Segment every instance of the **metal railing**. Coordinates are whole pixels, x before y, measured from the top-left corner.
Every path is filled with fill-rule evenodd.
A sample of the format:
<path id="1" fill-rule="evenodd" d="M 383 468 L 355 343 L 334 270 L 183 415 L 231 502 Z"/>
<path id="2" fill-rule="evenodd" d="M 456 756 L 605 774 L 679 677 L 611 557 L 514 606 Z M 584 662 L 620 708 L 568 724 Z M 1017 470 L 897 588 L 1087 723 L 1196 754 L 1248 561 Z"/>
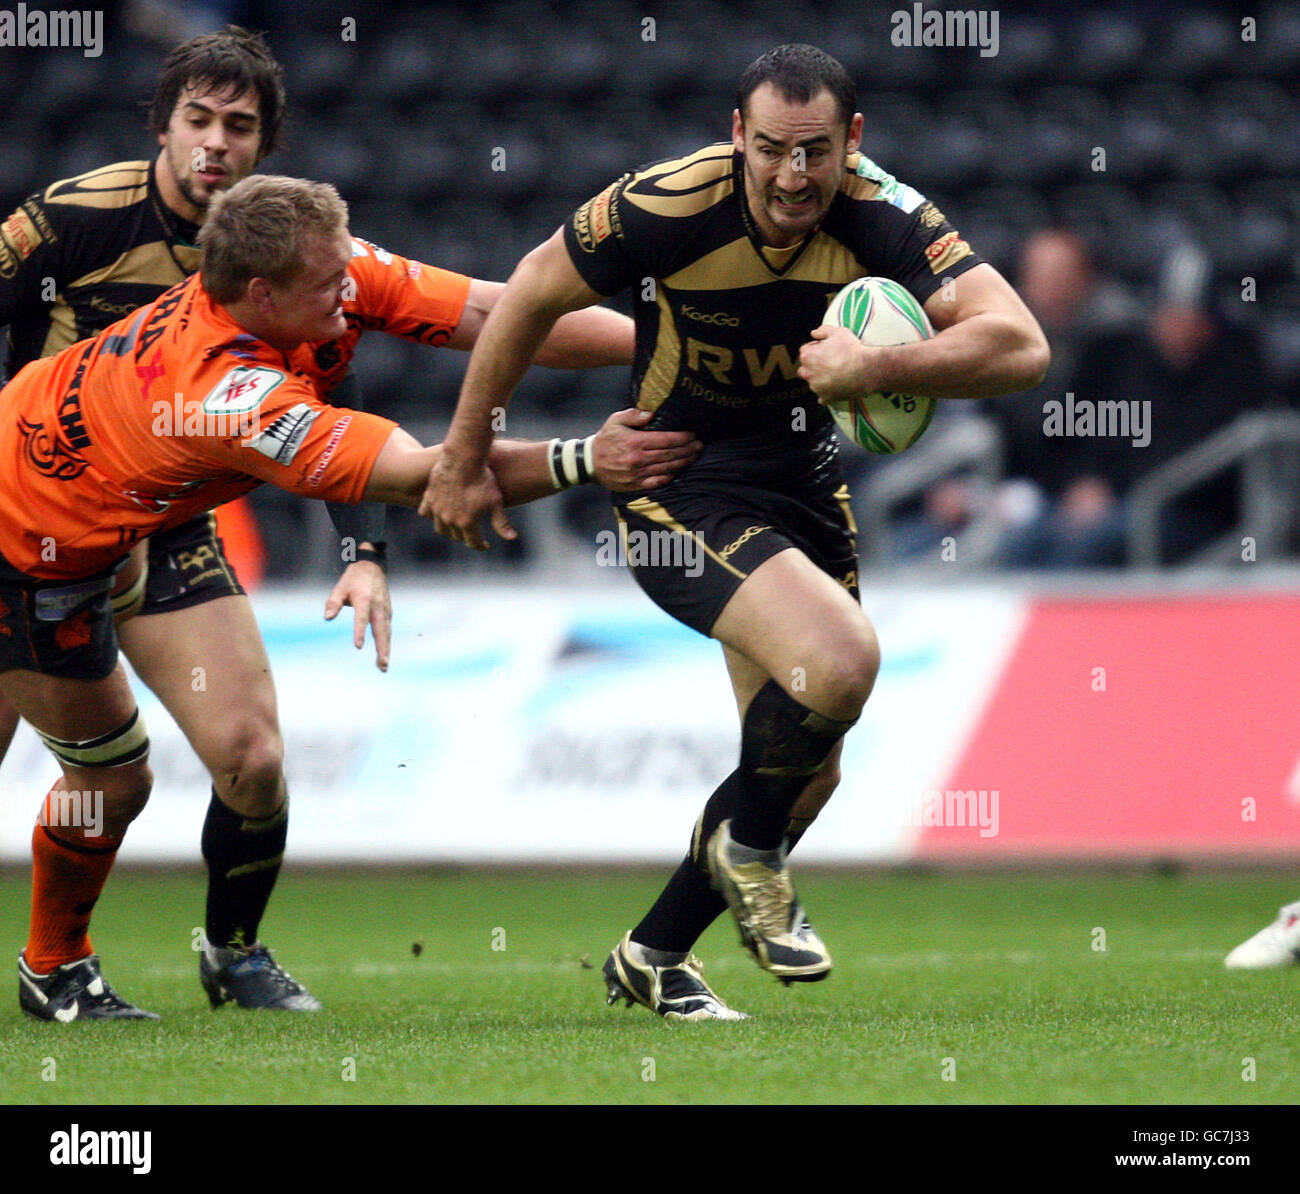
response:
<path id="1" fill-rule="evenodd" d="M 1241 468 L 1241 530 L 1253 537 L 1256 558 L 1275 558 L 1285 550 L 1287 534 L 1295 526 L 1300 504 L 1300 414 L 1285 412 L 1246 413 L 1208 439 L 1159 466 L 1135 484 L 1129 496 L 1127 535 L 1130 563 L 1147 569 L 1160 566 L 1160 513 L 1170 502 L 1214 475 L 1239 464 Z M 1189 563 L 1196 564 L 1222 558 L 1230 551 L 1236 558 L 1242 546 L 1239 537 L 1232 536 L 1202 550 Z"/>

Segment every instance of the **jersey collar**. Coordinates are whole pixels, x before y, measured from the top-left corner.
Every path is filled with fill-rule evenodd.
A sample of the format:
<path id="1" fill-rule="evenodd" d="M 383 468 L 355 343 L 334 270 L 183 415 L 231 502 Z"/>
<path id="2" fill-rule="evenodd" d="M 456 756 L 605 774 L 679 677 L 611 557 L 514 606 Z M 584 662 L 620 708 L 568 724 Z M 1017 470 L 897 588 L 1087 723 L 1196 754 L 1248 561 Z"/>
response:
<path id="1" fill-rule="evenodd" d="M 782 249 L 767 246 L 749 208 L 743 157 L 741 153 L 733 149 L 733 192 L 738 198 L 743 223 L 747 237 L 753 250 L 766 269 L 776 277 L 781 277 L 791 270 L 821 230 L 821 223 L 795 245 Z"/>

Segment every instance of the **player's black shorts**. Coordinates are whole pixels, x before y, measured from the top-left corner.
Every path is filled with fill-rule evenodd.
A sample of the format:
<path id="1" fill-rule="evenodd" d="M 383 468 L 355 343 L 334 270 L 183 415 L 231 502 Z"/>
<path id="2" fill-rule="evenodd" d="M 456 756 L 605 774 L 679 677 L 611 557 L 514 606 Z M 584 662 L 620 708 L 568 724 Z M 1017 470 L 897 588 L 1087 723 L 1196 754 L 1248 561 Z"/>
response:
<path id="1" fill-rule="evenodd" d="M 41 580 L 19 572 L 0 559 L 0 672 L 22 669 L 59 677 L 86 680 L 100 680 L 112 672 L 117 661 L 118 644 L 110 597 L 116 571 L 124 561 L 90 577 L 73 580 Z"/>
<path id="2" fill-rule="evenodd" d="M 244 593 L 231 564 L 226 560 L 222 543 L 216 532 L 216 515 L 209 511 L 174 528 L 151 535 L 148 541 L 148 570 L 144 600 L 137 616 L 175 611 L 231 595 L 240 595 Z"/>
<path id="3" fill-rule="evenodd" d="M 858 566 L 854 538 L 856 531 L 847 487 L 797 496 L 741 484 L 712 482 L 694 487 L 677 485 L 661 498 L 649 494 L 616 506 L 627 564 L 644 590 L 661 609 L 701 633 L 710 636 L 713 624 L 740 585 L 765 559 L 794 546 L 858 598 Z"/>

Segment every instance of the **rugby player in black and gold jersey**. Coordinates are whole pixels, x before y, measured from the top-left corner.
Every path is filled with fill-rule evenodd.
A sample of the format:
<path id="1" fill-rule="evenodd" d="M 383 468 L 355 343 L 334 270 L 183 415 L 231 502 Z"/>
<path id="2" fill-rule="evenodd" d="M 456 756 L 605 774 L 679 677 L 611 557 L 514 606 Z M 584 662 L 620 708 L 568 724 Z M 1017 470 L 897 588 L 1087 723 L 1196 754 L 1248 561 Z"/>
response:
<path id="1" fill-rule="evenodd" d="M 154 160 L 118 163 L 52 185 L 28 199 L 0 227 L 0 323 L 9 325 L 11 371 L 92 335 L 184 279 L 200 264 L 196 238 L 211 197 L 247 177 L 278 140 L 285 102 L 279 67 L 260 37 L 234 27 L 181 44 L 168 56 L 149 111 L 160 151 Z M 226 560 L 210 514 L 148 540 L 147 562 L 114 598 L 114 608 L 133 615 L 119 625 L 120 644 L 140 677 L 157 694 L 210 772 L 214 783 L 201 840 L 209 878 L 200 973 L 212 1001 L 286 1010 L 315 1010 L 318 1001 L 284 972 L 258 940 L 258 930 L 278 874 L 288 827 L 283 751 L 270 668 L 250 604 Z M 382 558 L 382 506 L 334 507 L 337 527 L 359 549 L 326 601 L 327 618 L 349 604 L 355 611 L 354 642 L 360 648 L 370 625 L 380 668 L 388 666 L 390 605 Z M 73 922 L 88 923 L 91 908 L 68 909 L 78 843 L 39 824 L 33 838 L 35 865 L 29 956 L 39 979 L 60 960 Z M 622 411 L 593 439 L 590 466 L 602 484 L 629 486 L 660 481 L 692 453 L 681 450 L 688 437 L 640 436 L 643 414 Z M 609 310 L 587 316 L 560 339 L 549 363 L 573 368 L 630 361 L 631 322 Z M 468 350 L 502 287 L 471 278 L 465 308 L 446 345 Z M 347 378 L 330 397 L 343 406 L 361 405 Z M 84 1001 L 75 1005 L 90 1018 L 123 1013 Z M 0 754 L 7 745 L 17 718 L 7 706 L 8 726 L 0 725 Z"/>
<path id="2" fill-rule="evenodd" d="M 422 509 L 450 536 L 482 549 L 480 518 L 511 534 L 485 455 L 491 442 L 491 411 L 504 405 L 555 318 L 632 286 L 637 291 L 633 393 L 656 427 L 691 429 L 705 442 L 700 459 L 653 495 L 620 495 L 615 510 L 627 529 L 681 535 L 691 549 L 634 569 L 637 580 L 662 609 L 721 643 L 743 725 L 739 765 L 708 800 L 686 856 L 647 916 L 617 944 L 603 968 L 610 1001 L 638 1002 L 666 1016 L 696 1020 L 740 1019 L 705 983 L 690 948 L 709 923 L 730 904 L 746 946 L 763 968 L 785 981 L 817 981 L 831 970 L 830 954 L 802 912 L 784 859 L 836 787 L 841 738 L 855 722 L 873 686 L 880 659 L 875 634 L 858 603 L 854 529 L 838 467 L 832 420 L 819 400 L 884 389 L 963 399 L 1010 393 L 1037 383 L 1049 355 L 1041 329 L 1007 283 L 971 250 L 939 210 L 858 153 L 863 124 L 853 83 L 837 60 L 810 46 L 791 45 L 772 50 L 745 70 L 733 116 L 732 141 L 626 174 L 578 210 L 566 225 L 520 263 L 480 337 Z M 938 334 L 930 341 L 889 349 L 866 348 L 849 331 L 820 326 L 828 301 L 846 282 L 869 274 L 893 277 L 922 302 Z"/>

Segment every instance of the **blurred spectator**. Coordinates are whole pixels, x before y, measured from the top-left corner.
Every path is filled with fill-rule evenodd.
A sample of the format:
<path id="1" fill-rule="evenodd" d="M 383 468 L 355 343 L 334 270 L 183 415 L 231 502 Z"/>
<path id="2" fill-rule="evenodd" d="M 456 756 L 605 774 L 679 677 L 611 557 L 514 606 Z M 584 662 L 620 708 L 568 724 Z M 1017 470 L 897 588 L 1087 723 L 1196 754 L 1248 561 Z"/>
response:
<path id="1" fill-rule="evenodd" d="M 1044 404 L 1075 389 L 1081 360 L 1090 359 L 1096 343 L 1121 331 L 1134 316 L 1135 304 L 1122 286 L 1102 275 L 1086 243 L 1069 229 L 1052 227 L 1031 234 L 1021 252 L 1017 290 L 1043 326 L 1053 355 L 1044 380 L 1032 390 L 986 401 L 982 408 L 998 425 L 1003 441 L 1005 475 L 1013 481 L 1003 492 L 1003 515 L 1010 525 L 1005 547 L 1006 563 L 1020 567 L 1112 562 L 1113 550 L 1089 542 L 1094 529 L 1109 543 L 1117 530 L 1107 525 L 1116 515 L 1095 484 L 1083 478 L 1092 471 L 1083 439 L 1044 436 Z M 956 536 L 970 523 L 972 486 L 965 477 L 947 478 L 927 491 L 920 516 L 904 521 L 893 533 L 899 554 L 906 557 L 934 551 L 945 536 Z M 1048 535 L 1054 512 L 1068 535 Z"/>
<path id="2" fill-rule="evenodd" d="M 1126 562 L 1126 497 L 1135 480 L 1199 443 L 1247 409 L 1267 404 L 1267 387 L 1259 343 L 1252 331 L 1233 323 L 1210 303 L 1212 269 L 1200 248 L 1186 244 L 1172 251 L 1163 263 L 1149 323 L 1133 329 L 1097 326 L 1067 339 L 1075 354 L 1053 393 L 1022 396 L 1029 410 L 1018 420 L 1007 419 L 1010 481 L 1004 495 L 1009 525 L 1002 548 L 1006 564 L 1022 567 L 1118 566 Z M 1161 562 L 1178 562 L 1231 529 L 1238 519 L 1236 478 L 1230 472 L 1209 480 L 1172 502 L 1161 514 Z M 1110 400 L 1128 404 L 1131 414 L 1128 434 L 1049 435 L 1045 403 L 1062 400 L 1072 392 L 1076 410 Z"/>
<path id="3" fill-rule="evenodd" d="M 1064 402 L 1067 393 L 1099 399 L 1082 368 L 1097 361 L 1101 342 L 1121 334 L 1134 317 L 1135 306 L 1127 292 L 1102 274 L 1090 249 L 1080 237 L 1064 228 L 1048 228 L 1031 235 L 1021 252 L 1018 290 L 1042 325 L 1053 353 L 1048 372 L 1036 390 L 990 401 L 986 410 L 998 423 L 1003 436 L 1005 473 L 1009 481 L 1002 494 L 1002 513 L 1008 527 L 1002 548 L 1003 561 L 1011 567 L 1105 566 L 1122 562 L 1123 519 L 1096 474 L 1099 470 L 1095 441 L 1074 437 L 1050 437 L 1044 434 L 1045 406 L 1050 402 Z"/>

